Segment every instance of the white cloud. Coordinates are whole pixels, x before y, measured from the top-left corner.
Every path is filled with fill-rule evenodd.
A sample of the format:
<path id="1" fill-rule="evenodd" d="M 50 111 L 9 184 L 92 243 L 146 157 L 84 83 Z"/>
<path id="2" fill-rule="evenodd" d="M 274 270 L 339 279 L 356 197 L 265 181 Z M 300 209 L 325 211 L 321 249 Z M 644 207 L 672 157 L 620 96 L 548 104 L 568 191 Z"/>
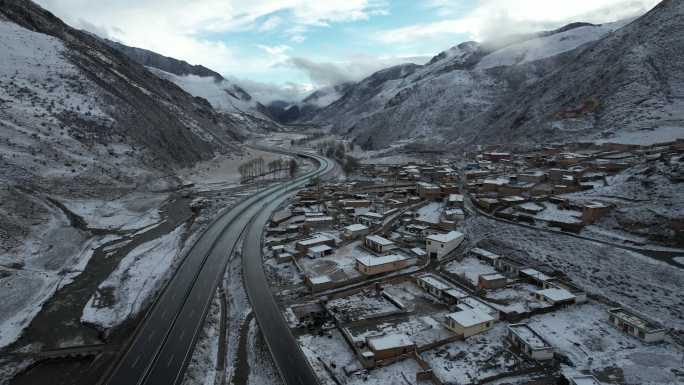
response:
<path id="1" fill-rule="evenodd" d="M 194 64 L 202 64 L 225 74 L 246 69 L 266 71 L 281 59 L 270 54 L 257 57 L 255 52 L 238 52 L 241 47 L 231 46 L 229 42 L 210 40 L 202 37 L 213 33 L 243 31 L 270 31 L 286 26 L 292 31 L 289 35 L 291 41 L 300 42 L 304 40 L 309 27 L 368 18 L 372 15 L 386 12 L 387 6 L 386 0 L 201 0 L 128 0 L 106 1 L 78 0 L 36 0 L 43 6 L 72 25 L 121 42 L 128 45 L 149 49 L 162 54 L 186 60 Z"/>
<path id="2" fill-rule="evenodd" d="M 282 24 L 283 21 L 281 17 L 277 16 L 272 16 L 270 17 L 264 21 L 258 29 L 259 32 L 263 32 L 270 31 L 278 27 Z"/>
<path id="3" fill-rule="evenodd" d="M 451 16 L 446 19 L 430 23 L 412 25 L 392 30 L 382 31 L 375 36 L 376 40 L 387 43 L 414 43 L 426 39 L 442 38 L 457 34 L 464 34 L 474 40 L 490 40 L 516 33 L 524 33 L 559 27 L 570 22 L 577 21 L 596 23 L 610 22 L 636 16 L 645 12 L 656 5 L 660 0 L 575 0 L 571 1 L 559 0 L 480 0 L 476 8 L 460 18 L 453 15 L 463 15 L 463 5 L 456 2 L 444 0 L 429 0 L 426 6 L 437 9 L 441 15 Z"/>
<path id="4" fill-rule="evenodd" d="M 430 59 L 430 56 L 382 56 L 356 55 L 343 61 L 338 61 L 334 62 L 316 61 L 300 57 L 291 57 L 284 65 L 294 68 L 305 73 L 308 77 L 315 88 L 320 88 L 332 86 L 347 82 L 358 81 L 366 77 L 379 70 L 399 64 L 410 63 L 423 64 Z"/>

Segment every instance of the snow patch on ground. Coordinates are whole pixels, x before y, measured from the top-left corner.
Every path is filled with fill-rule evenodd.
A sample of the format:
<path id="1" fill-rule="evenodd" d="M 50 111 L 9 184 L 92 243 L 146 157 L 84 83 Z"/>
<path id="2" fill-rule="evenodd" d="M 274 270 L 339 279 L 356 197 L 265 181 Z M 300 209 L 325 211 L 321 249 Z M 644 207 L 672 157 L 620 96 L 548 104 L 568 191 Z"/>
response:
<path id="1" fill-rule="evenodd" d="M 554 56 L 574 49 L 582 45 L 599 39 L 623 26 L 625 22 L 619 22 L 595 26 L 587 26 L 576 28 L 549 36 L 529 40 L 506 47 L 484 57 L 477 66 L 477 69 L 485 69 L 500 66 L 506 66 L 522 64 Z"/>
<path id="2" fill-rule="evenodd" d="M 684 127 L 671 127 L 665 126 L 654 129 L 656 130 L 628 131 L 622 131 L 616 136 L 609 138 L 596 140 L 595 143 L 599 144 L 610 143 L 633 145 L 641 145 L 645 146 L 675 141 L 675 140 L 684 138 Z"/>
<path id="3" fill-rule="evenodd" d="M 94 228 L 116 230 L 137 230 L 160 222 L 159 206 L 168 198 L 166 194 L 154 195 L 132 194 L 119 199 L 106 201 L 91 199 L 70 200 L 64 203 L 67 208 L 81 217 L 85 220 L 89 227 Z"/>
<path id="4" fill-rule="evenodd" d="M 98 291 L 91 297 L 83 311 L 82 322 L 92 324 L 104 329 L 108 329 L 120 324 L 127 319 L 140 312 L 148 299 L 158 290 L 163 279 L 168 273 L 176 256 L 181 248 L 186 225 L 182 225 L 172 232 L 160 238 L 144 243 L 133 250 L 121 260 L 116 270 L 98 287 Z"/>
<path id="5" fill-rule="evenodd" d="M 185 376 L 183 381 L 183 385 L 214 385 L 217 373 L 216 370 L 219 346 L 220 324 L 220 301 L 218 293 L 214 297 L 213 301 L 203 327 L 202 332 L 195 346 L 191 360 L 185 372 Z"/>

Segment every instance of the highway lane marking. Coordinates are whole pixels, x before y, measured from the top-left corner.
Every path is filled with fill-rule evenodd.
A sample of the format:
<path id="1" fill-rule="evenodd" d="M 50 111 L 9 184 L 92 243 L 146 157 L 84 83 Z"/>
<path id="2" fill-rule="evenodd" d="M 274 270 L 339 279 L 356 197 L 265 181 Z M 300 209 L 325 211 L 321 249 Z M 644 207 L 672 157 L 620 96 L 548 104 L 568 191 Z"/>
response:
<path id="1" fill-rule="evenodd" d="M 170 367 L 175 355 L 176 354 L 172 354 L 169 360 L 168 361 L 166 366 L 169 367 Z"/>
<path id="2" fill-rule="evenodd" d="M 149 334 L 148 338 L 148 342 L 150 342 L 156 333 L 156 330 L 154 330 Z"/>
<path id="3" fill-rule="evenodd" d="M 139 354 L 134 362 L 133 362 L 132 366 L 134 369 L 137 365 L 141 357 Z"/>

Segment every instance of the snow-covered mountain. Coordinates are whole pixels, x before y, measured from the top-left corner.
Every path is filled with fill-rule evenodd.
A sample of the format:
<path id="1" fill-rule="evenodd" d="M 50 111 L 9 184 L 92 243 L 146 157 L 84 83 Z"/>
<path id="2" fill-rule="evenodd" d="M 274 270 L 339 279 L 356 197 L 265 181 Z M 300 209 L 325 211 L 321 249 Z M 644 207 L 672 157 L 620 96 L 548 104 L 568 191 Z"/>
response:
<path id="1" fill-rule="evenodd" d="M 272 130 L 278 128 L 267 108 L 254 98 L 240 86 L 226 79 L 217 72 L 201 65 L 193 65 L 181 60 L 165 56 L 149 50 L 129 46 L 109 40 L 103 39 L 106 44 L 123 53 L 134 61 L 145 66 L 152 72 L 158 76 L 174 83 L 193 96 L 205 99 L 219 112 L 230 114 L 236 119 L 242 121 L 247 131 L 262 130 Z"/>
<path id="2" fill-rule="evenodd" d="M 276 101 L 269 103 L 267 107 L 268 115 L 277 121 L 285 124 L 297 121 L 307 121 L 317 114 L 319 110 L 329 105 L 343 96 L 346 91 L 352 87 L 355 83 L 344 83 L 337 85 L 324 87 L 316 90 L 303 99 L 301 102 L 295 103 L 280 101 Z"/>
<path id="3" fill-rule="evenodd" d="M 316 113 L 310 120 L 350 137 L 368 148 L 383 148 L 394 142 L 407 139 L 458 143 L 491 142 L 539 142 L 557 139 L 587 137 L 608 130 L 632 130 L 666 124 L 682 124 L 682 117 L 676 114 L 683 88 L 680 82 L 684 36 L 682 29 L 682 2 L 667 0 L 638 20 L 599 25 L 575 23 L 554 31 L 510 38 L 503 42 L 487 43 L 466 42 L 439 54 L 423 66 L 406 64 L 379 71 L 349 88 L 342 97 Z M 669 122 L 657 120 L 655 116 L 668 117 Z"/>

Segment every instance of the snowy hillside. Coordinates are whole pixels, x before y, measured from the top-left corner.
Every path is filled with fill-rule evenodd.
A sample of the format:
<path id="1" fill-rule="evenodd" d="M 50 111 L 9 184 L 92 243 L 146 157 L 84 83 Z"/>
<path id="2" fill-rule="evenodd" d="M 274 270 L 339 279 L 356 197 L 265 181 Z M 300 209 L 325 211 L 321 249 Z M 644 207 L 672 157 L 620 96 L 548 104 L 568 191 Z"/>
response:
<path id="1" fill-rule="evenodd" d="M 500 66 L 508 66 L 522 64 L 554 56 L 574 49 L 580 46 L 597 40 L 611 33 L 625 25 L 629 21 L 622 21 L 601 25 L 592 25 L 584 26 L 551 35 L 528 40 L 508 46 L 486 56 L 480 61 L 476 67 L 478 69 L 485 69 Z"/>
<path id="2" fill-rule="evenodd" d="M 158 76 L 174 83 L 187 92 L 194 96 L 204 98 L 211 104 L 213 108 L 220 112 L 252 115 L 257 118 L 266 120 L 270 119 L 259 110 L 262 106 L 245 91 L 237 85 L 225 80 L 218 80 L 212 77 L 202 77 L 195 75 L 180 76 L 152 67 L 148 67 L 149 70 Z"/>
<path id="3" fill-rule="evenodd" d="M 155 75 L 90 35 L 74 29 L 33 3 L 25 0 L 3 0 L 0 13 L 0 182 L 0 284 L 4 294 L 0 303 L 0 349 L 7 348 L 20 338 L 37 338 L 53 348 L 62 344 L 54 334 L 41 335 L 41 327 L 23 334 L 45 312 L 68 319 L 70 306 L 78 307 L 78 298 L 88 291 L 79 286 L 78 294 L 56 304 L 52 299 L 58 290 L 69 291 L 73 282 L 97 283 L 97 275 L 89 272 L 83 281 L 78 278 L 91 266 L 89 260 L 116 264 L 117 247 L 136 244 L 136 234 L 150 237 L 148 230 L 163 234 L 164 228 L 183 221 L 183 205 L 176 205 L 170 218 L 162 208 L 182 182 L 175 176 L 178 170 L 212 158 L 219 153 L 238 154 L 241 125 L 237 119 L 219 114 L 209 105 Z M 78 329 L 79 322 L 64 321 L 49 326 Z M 108 267 L 99 265 L 96 273 L 106 274 Z M 111 210 L 100 210 L 106 204 Z"/>
<path id="4" fill-rule="evenodd" d="M 681 71 L 671 59 L 682 57 L 674 52 L 682 52 L 682 3 L 667 0 L 643 18 L 602 25 L 575 23 L 554 31 L 512 38 L 504 44 L 466 42 L 439 54 L 424 66 L 404 65 L 380 71 L 350 87 L 341 98 L 316 113 L 310 120 L 349 137 L 366 148 L 380 149 L 409 139 L 439 144 L 534 142 L 595 137 L 599 133 L 605 136 L 615 133 L 657 128 L 661 125 L 677 127 L 682 125 L 680 100 L 682 90 Z"/>

